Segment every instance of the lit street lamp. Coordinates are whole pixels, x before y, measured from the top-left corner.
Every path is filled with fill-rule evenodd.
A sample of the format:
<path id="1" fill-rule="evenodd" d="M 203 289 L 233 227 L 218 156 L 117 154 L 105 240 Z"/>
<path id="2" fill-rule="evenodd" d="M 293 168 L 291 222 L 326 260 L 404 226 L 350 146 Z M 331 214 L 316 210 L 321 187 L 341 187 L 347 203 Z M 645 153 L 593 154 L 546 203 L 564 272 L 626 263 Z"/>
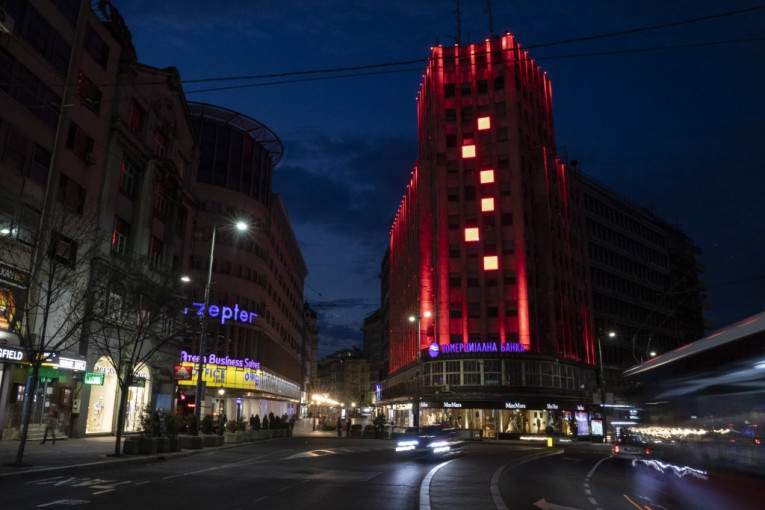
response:
<path id="1" fill-rule="evenodd" d="M 426 311 L 422 316 L 410 316 L 408 321 L 417 323 L 417 354 L 415 374 L 415 383 L 413 403 L 413 423 L 417 433 L 419 433 L 420 417 L 420 405 L 419 382 L 419 372 L 421 360 L 421 322 L 422 318 L 428 318 L 432 315 L 430 311 Z"/>
<path id="2" fill-rule="evenodd" d="M 204 290 L 203 313 L 200 317 L 200 332 L 199 353 L 197 378 L 195 396 L 195 418 L 198 428 L 201 421 L 202 402 L 204 398 L 204 387 L 203 374 L 206 345 L 207 322 L 204 315 L 208 313 L 209 305 L 210 293 L 216 236 L 217 225 L 213 224 L 210 248 L 208 271 L 207 278 Z M 242 221 L 238 221 L 235 226 L 238 231 L 244 231 L 248 229 L 248 224 Z"/>
<path id="3" fill-rule="evenodd" d="M 604 374 L 602 349 L 600 337 L 598 335 L 599 362 L 601 385 L 601 392 L 602 398 L 601 403 L 603 410 L 603 427 L 604 443 L 607 439 L 607 425 L 606 402 L 606 384 Z M 614 338 L 617 334 L 611 330 L 608 334 L 608 338 Z"/>

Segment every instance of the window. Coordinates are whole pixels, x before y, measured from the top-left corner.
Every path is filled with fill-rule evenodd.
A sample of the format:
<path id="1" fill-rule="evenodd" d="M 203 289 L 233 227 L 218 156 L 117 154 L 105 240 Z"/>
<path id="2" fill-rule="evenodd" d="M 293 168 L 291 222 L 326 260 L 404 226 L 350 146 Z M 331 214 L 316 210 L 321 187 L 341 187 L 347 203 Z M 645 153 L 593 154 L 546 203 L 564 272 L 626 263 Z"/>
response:
<path id="1" fill-rule="evenodd" d="M 8 166 L 20 171 L 24 170 L 27 153 L 28 141 L 26 136 L 9 125 L 2 154 L 2 161 Z"/>
<path id="2" fill-rule="evenodd" d="M 456 187 L 448 187 L 447 190 L 447 200 L 450 201 L 458 201 L 459 199 L 459 189 Z"/>
<path id="3" fill-rule="evenodd" d="M 93 162 L 93 155 L 94 141 L 80 128 L 74 123 L 74 122 L 70 122 L 67 139 L 67 147 L 71 149 L 77 156 L 89 162 Z"/>
<path id="4" fill-rule="evenodd" d="M 482 198 L 481 201 L 481 210 L 484 212 L 489 212 L 494 211 L 495 207 L 494 199 L 493 197 L 490 197 L 486 198 Z"/>
<path id="5" fill-rule="evenodd" d="M 120 176 L 119 190 L 124 194 L 131 198 L 134 198 L 135 191 L 137 184 L 137 172 L 136 168 L 132 163 L 125 159 L 123 159 L 121 167 Z"/>
<path id="6" fill-rule="evenodd" d="M 490 117 L 479 117 L 477 123 L 477 128 L 479 131 L 491 129 L 491 121 Z"/>
<path id="7" fill-rule="evenodd" d="M 450 108 L 445 110 L 445 120 L 448 122 L 452 122 L 456 121 L 456 109 L 452 108 Z"/>
<path id="8" fill-rule="evenodd" d="M 161 131 L 157 131 L 155 135 L 154 147 L 154 151 L 155 155 L 162 158 L 166 157 L 167 147 L 167 138 L 165 134 Z"/>
<path id="9" fill-rule="evenodd" d="M 49 257 L 70 267 L 74 267 L 76 261 L 77 243 L 71 239 L 59 233 L 55 232 L 52 236 L 51 243 L 49 249 Z"/>
<path id="10" fill-rule="evenodd" d="M 86 51 L 102 68 L 106 69 L 109 56 L 109 48 L 105 41 L 96 33 L 92 26 L 88 25 L 86 31 L 83 46 Z"/>
<path id="11" fill-rule="evenodd" d="M 158 268 L 161 266 L 162 260 L 163 244 L 161 240 L 155 236 L 151 236 L 149 243 L 148 258 L 149 265 L 154 268 Z"/>
<path id="12" fill-rule="evenodd" d="M 125 255 L 127 252 L 128 243 L 130 232 L 130 224 L 118 216 L 115 216 L 111 244 L 112 253 L 119 255 Z"/>
<path id="13" fill-rule="evenodd" d="M 76 94 L 82 99 L 84 104 L 95 113 L 99 113 L 102 94 L 93 82 L 80 71 L 78 74 L 77 83 L 75 90 Z"/>
<path id="14" fill-rule="evenodd" d="M 144 111 L 138 103 L 134 99 L 130 106 L 129 126 L 134 132 L 138 133 L 142 132 L 146 115 Z"/>
<path id="15" fill-rule="evenodd" d="M 462 148 L 462 156 L 464 159 L 475 158 L 476 156 L 476 152 L 475 145 L 471 144 L 472 145 L 463 145 Z"/>
<path id="16" fill-rule="evenodd" d="M 450 305 L 449 317 L 454 319 L 461 318 L 462 316 L 462 308 L 460 304 L 458 303 L 454 303 Z"/>
<path id="17" fill-rule="evenodd" d="M 488 169 L 490 170 L 484 170 L 480 171 L 480 183 L 483 184 L 489 184 L 494 182 L 494 170 Z"/>
<path id="18" fill-rule="evenodd" d="M 458 273 L 450 273 L 449 278 L 449 287 L 457 287 L 457 288 L 461 286 L 461 275 Z"/>
<path id="19" fill-rule="evenodd" d="M 453 97 L 455 97 L 455 91 L 456 93 L 455 84 L 445 84 L 444 87 L 444 96 L 448 98 Z"/>
<path id="20" fill-rule="evenodd" d="M 484 270 L 497 270 L 498 268 L 498 258 L 495 254 L 491 256 L 484 256 Z"/>
<path id="21" fill-rule="evenodd" d="M 59 202 L 68 207 L 69 209 L 78 213 L 83 213 L 86 195 L 86 190 L 75 181 L 64 174 L 61 174 L 59 182 L 58 195 Z"/>
<path id="22" fill-rule="evenodd" d="M 165 218 L 168 214 L 168 208 L 167 191 L 165 186 L 161 183 L 157 182 L 154 187 L 154 210 L 157 215 Z"/>
<path id="23" fill-rule="evenodd" d="M 469 228 L 465 228 L 465 241 L 468 242 L 475 242 L 479 241 L 479 229 L 476 227 L 467 227 Z"/>

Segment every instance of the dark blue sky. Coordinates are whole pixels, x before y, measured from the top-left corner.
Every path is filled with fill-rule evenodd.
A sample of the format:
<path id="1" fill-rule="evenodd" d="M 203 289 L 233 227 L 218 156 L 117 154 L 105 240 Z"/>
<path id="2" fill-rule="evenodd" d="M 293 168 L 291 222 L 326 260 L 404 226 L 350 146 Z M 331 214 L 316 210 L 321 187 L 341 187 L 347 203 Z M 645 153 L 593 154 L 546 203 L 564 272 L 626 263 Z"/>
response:
<path id="1" fill-rule="evenodd" d="M 684 230 L 702 250 L 710 308 L 705 314 L 718 328 L 764 309 L 765 195 L 765 8 L 686 24 L 672 23 L 759 6 L 755 1 L 675 0 L 671 2 L 621 1 L 493 1 L 493 25 L 496 33 L 512 32 L 552 80 L 557 144 L 562 157 L 577 160 L 584 172 Z M 285 157 L 275 171 L 274 191 L 282 195 L 309 270 L 304 296 L 320 314 L 321 355 L 362 343 L 362 319 L 379 305 L 379 265 L 388 242 L 388 232 L 416 159 L 417 126 L 415 100 L 425 62 L 365 70 L 366 76 L 344 77 L 331 74 L 274 77 L 267 79 L 186 83 L 187 99 L 219 105 L 249 115 L 271 128 L 285 144 Z M 454 0 L 435 0 L 368 2 L 362 0 L 202 1 L 124 1 L 114 1 L 131 30 L 140 62 L 159 67 L 177 66 L 183 80 L 274 74 L 428 59 L 431 44 L 453 44 L 457 33 Z M 461 1 L 462 42 L 480 42 L 490 34 L 484 0 Z M 665 28 L 549 46 L 543 44 L 664 24 Z M 198 90 L 233 86 L 238 88 L 202 92 Z"/>

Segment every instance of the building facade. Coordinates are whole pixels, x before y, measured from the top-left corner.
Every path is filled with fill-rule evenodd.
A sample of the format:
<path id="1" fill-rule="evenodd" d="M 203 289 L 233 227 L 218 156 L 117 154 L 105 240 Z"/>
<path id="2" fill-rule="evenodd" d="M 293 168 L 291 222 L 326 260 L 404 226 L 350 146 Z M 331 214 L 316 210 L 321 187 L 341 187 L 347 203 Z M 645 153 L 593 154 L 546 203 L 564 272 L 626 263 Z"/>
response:
<path id="1" fill-rule="evenodd" d="M 209 267 L 213 228 L 216 232 L 209 303 L 222 309 L 246 311 L 254 320 L 241 321 L 220 319 L 209 326 L 206 342 L 206 354 L 221 360 L 239 360 L 254 372 L 240 381 L 229 370 L 223 379 L 214 374 L 227 371 L 225 364 L 205 370 L 206 388 L 201 414 L 225 414 L 229 418 L 248 418 L 257 414 L 261 419 L 271 413 L 277 416 L 299 414 L 301 400 L 305 400 L 305 341 L 303 285 L 307 270 L 280 197 L 271 191 L 272 173 L 282 156 L 283 146 L 275 134 L 255 119 L 222 107 L 192 102 L 189 106 L 195 133 L 200 145 L 199 171 L 190 186 L 199 203 L 190 256 L 191 294 L 201 303 Z M 185 413 L 194 402 L 196 365 L 190 359 L 199 355 L 199 336 L 188 338 L 184 353 L 191 358 L 178 360 L 193 367 L 194 373 L 189 381 L 180 381 Z M 248 227 L 245 232 L 236 232 L 233 226 L 236 221 L 244 221 Z"/>
<path id="2" fill-rule="evenodd" d="M 607 391 L 626 398 L 630 393 L 631 381 L 620 376 L 627 368 L 701 338 L 706 330 L 702 314 L 704 306 L 704 287 L 698 276 L 703 269 L 696 259 L 701 252 L 684 233 L 647 210 L 578 171 L 571 171 L 581 195 L 586 224 L 589 277 L 592 283 L 594 331 L 603 353 L 603 368 Z"/>
<path id="3" fill-rule="evenodd" d="M 391 230 L 389 295 L 390 373 L 381 393 L 395 423 L 402 426 L 421 423 L 449 422 L 456 426 L 481 430 L 484 435 L 538 433 L 551 426 L 565 433 L 589 429 L 589 395 L 596 355 L 592 327 L 591 294 L 587 278 L 584 233 L 578 195 L 565 166 L 556 159 L 550 81 L 509 34 L 478 44 L 433 48 L 418 98 L 419 159 Z"/>

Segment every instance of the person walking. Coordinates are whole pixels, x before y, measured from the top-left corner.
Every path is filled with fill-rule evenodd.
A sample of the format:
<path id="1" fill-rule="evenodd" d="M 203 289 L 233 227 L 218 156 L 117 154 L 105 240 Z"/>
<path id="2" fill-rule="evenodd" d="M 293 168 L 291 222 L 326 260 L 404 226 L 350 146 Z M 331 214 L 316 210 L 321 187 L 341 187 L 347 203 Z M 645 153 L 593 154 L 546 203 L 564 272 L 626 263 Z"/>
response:
<path id="1" fill-rule="evenodd" d="M 55 432 L 58 425 L 58 417 L 59 415 L 56 404 L 52 403 L 46 415 L 44 437 L 40 444 L 45 444 L 48 436 L 48 432 L 51 431 L 52 435 L 52 443 L 55 444 L 56 440 L 56 436 Z"/>
<path id="2" fill-rule="evenodd" d="M 349 438 L 350 438 L 351 426 L 352 422 L 350 417 L 347 418 L 346 427 L 346 437 Z"/>
<path id="3" fill-rule="evenodd" d="M 342 422 L 340 417 L 338 417 L 337 420 L 337 435 L 338 437 L 342 437 Z"/>

